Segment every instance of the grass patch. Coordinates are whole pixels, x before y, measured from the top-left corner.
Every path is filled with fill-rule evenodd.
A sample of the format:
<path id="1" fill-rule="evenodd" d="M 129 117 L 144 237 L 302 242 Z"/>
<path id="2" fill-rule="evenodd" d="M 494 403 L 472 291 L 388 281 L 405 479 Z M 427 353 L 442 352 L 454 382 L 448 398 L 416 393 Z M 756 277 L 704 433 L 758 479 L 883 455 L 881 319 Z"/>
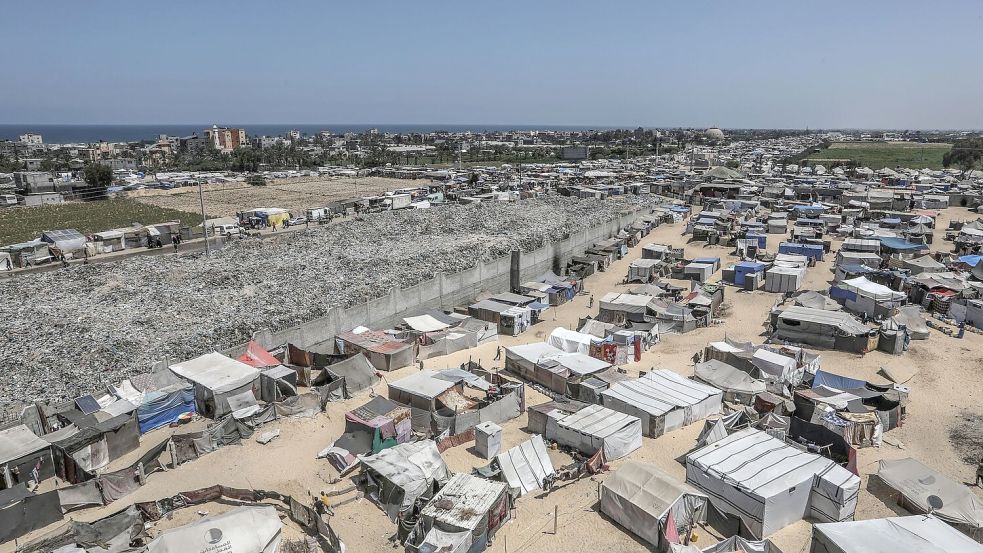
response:
<path id="1" fill-rule="evenodd" d="M 0 245 L 7 245 L 31 240 L 39 237 L 42 231 L 70 228 L 88 234 L 129 226 L 133 223 L 153 224 L 177 220 L 186 225 L 196 225 L 202 223 L 200 214 L 159 207 L 124 198 L 100 201 L 76 202 L 54 205 L 31 207 L 19 207 L 0 209 Z"/>
<path id="2" fill-rule="evenodd" d="M 952 144 L 935 143 L 882 142 L 836 142 L 828 148 L 807 158 L 810 162 L 822 164 L 831 160 L 850 160 L 875 170 L 887 167 L 892 169 L 898 166 L 915 169 L 943 169 L 942 158 L 951 148 Z"/>

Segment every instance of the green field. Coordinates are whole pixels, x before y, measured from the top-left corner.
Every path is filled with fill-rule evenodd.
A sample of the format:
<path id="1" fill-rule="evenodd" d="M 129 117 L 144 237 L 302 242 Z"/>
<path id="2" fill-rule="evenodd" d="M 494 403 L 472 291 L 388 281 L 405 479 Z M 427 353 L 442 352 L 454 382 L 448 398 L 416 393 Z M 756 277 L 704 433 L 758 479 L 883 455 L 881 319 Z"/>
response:
<path id="1" fill-rule="evenodd" d="M 837 142 L 807 159 L 814 164 L 827 164 L 831 161 L 850 160 L 875 170 L 886 167 L 891 168 L 900 167 L 916 169 L 942 169 L 943 155 L 951 149 L 952 144 L 932 143 L 889 142 Z"/>
<path id="2" fill-rule="evenodd" d="M 32 207 L 17 207 L 0 209 L 0 246 L 27 241 L 39 237 L 42 231 L 71 228 L 87 234 L 129 226 L 133 223 L 151 224 L 179 220 L 184 224 L 195 225 L 202 223 L 200 214 L 162 208 L 128 199 L 115 199 L 106 201 L 76 202 L 55 205 Z"/>

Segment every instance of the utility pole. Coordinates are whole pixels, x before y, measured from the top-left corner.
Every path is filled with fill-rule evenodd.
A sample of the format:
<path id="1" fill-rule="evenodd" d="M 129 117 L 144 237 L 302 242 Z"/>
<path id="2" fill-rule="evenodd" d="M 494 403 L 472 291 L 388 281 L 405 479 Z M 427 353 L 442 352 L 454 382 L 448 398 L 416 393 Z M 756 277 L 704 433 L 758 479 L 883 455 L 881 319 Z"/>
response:
<path id="1" fill-rule="evenodd" d="M 199 196 L 202 221 L 203 232 L 205 241 L 205 248 L 206 256 L 210 256 L 210 251 L 208 239 L 208 230 L 206 222 L 206 217 L 204 205 L 203 194 L 203 183 L 201 179 L 199 179 Z"/>

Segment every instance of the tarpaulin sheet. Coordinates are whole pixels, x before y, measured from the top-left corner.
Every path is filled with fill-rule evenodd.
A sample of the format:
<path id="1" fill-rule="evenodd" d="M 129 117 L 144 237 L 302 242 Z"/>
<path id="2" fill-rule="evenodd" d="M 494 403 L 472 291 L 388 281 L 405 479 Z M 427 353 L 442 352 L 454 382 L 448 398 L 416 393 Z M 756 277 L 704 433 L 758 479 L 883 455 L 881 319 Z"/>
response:
<path id="1" fill-rule="evenodd" d="M 818 370 L 813 381 L 812 388 L 818 388 L 822 386 L 839 390 L 844 391 L 856 389 L 863 389 L 868 385 L 866 381 L 838 375 L 820 370 Z"/>
<path id="2" fill-rule="evenodd" d="M 63 518 L 57 491 L 53 490 L 42 494 L 36 494 L 26 491 L 23 484 L 19 485 L 0 492 L 0 543 L 11 541 L 33 531 L 44 527 Z M 8 501 L 5 497 L 14 499 Z"/>
<path id="3" fill-rule="evenodd" d="M 168 425 L 173 422 L 182 414 L 187 412 L 196 413 L 196 408 L 193 385 L 189 384 L 178 390 L 147 392 L 143 402 L 137 409 L 137 416 L 139 424 L 139 430 L 141 434 L 145 433 L 157 428 Z"/>
<path id="4" fill-rule="evenodd" d="M 75 509 L 93 506 L 100 506 L 104 504 L 102 495 L 98 487 L 96 480 L 90 480 L 85 482 L 57 490 L 62 512 L 68 512 Z"/>
<path id="5" fill-rule="evenodd" d="M 201 519 L 187 525 L 164 531 L 148 545 L 147 553 L 186 553 L 190 551 L 218 551 L 232 553 L 274 553 L 278 549 L 282 534 L 282 523 L 273 505 L 262 506 L 242 506 L 222 514 Z"/>

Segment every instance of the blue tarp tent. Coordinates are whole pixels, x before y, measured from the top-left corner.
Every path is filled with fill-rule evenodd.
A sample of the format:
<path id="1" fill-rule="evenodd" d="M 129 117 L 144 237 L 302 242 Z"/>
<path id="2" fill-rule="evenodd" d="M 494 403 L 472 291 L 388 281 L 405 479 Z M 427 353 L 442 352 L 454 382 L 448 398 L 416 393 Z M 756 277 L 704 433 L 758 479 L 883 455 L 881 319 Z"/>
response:
<path id="1" fill-rule="evenodd" d="M 757 273 L 763 273 L 765 268 L 765 264 L 758 262 L 740 262 L 735 265 L 735 284 L 739 285 L 743 285 L 747 275 Z"/>
<path id="2" fill-rule="evenodd" d="M 930 249 L 926 244 L 918 244 L 910 242 L 901 238 L 893 237 L 879 237 L 883 251 L 883 249 L 899 252 L 911 252 Z"/>
<path id="3" fill-rule="evenodd" d="M 790 242 L 784 242 L 779 245 L 779 253 L 797 255 L 802 255 L 818 261 L 822 261 L 824 257 L 824 249 L 822 245 L 816 244 L 806 244 Z"/>
<path id="4" fill-rule="evenodd" d="M 802 214 L 816 215 L 825 212 L 826 208 L 822 206 L 808 206 L 798 205 L 793 207 L 793 209 Z"/>
<path id="5" fill-rule="evenodd" d="M 765 249 L 767 246 L 767 235 L 763 234 L 753 233 L 747 233 L 744 239 L 751 240 L 756 240 L 757 244 L 760 249 Z"/>
<path id="6" fill-rule="evenodd" d="M 967 264 L 971 267 L 975 267 L 982 259 L 983 261 L 983 256 L 979 255 L 965 255 L 958 258 L 960 262 Z"/>
<path id="7" fill-rule="evenodd" d="M 825 386 L 843 391 L 848 390 L 866 388 L 866 381 L 851 378 L 826 372 L 822 370 L 817 370 L 816 374 L 813 381 L 812 388 L 817 388 L 821 386 Z"/>
<path id="8" fill-rule="evenodd" d="M 140 433 L 142 434 L 173 422 L 182 414 L 188 412 L 196 413 L 196 405 L 193 385 L 189 383 L 187 385 L 175 390 L 167 391 L 152 391 L 147 393 L 142 404 L 137 409 L 137 415 Z"/>

